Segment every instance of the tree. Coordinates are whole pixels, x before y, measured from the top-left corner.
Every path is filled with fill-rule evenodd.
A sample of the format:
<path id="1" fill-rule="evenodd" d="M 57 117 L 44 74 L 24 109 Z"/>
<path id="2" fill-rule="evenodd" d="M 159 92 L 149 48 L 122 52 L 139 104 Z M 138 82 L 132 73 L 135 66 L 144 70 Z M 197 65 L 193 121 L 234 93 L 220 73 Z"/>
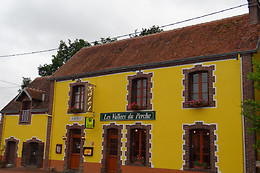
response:
<path id="1" fill-rule="evenodd" d="M 258 137 L 256 140 L 256 142 L 253 146 L 254 149 L 258 149 L 259 152 L 260 150 L 259 151 L 260 140 L 259 136 L 260 134 L 260 118 L 259 114 L 260 108 L 260 104 L 258 100 L 255 100 L 249 99 L 242 102 L 242 115 L 244 115 L 247 119 L 250 125 L 247 129 L 248 133 L 251 134 L 256 134 Z M 248 79 L 249 79 L 254 82 L 255 90 L 256 88 L 257 92 L 260 92 L 260 63 L 253 59 L 254 69 L 255 70 L 248 75 Z"/>
<path id="2" fill-rule="evenodd" d="M 31 83 L 31 78 L 29 77 L 21 77 L 23 78 L 21 86 L 21 87 L 22 88 L 17 91 L 19 92 L 26 87 Z"/>
<path id="3" fill-rule="evenodd" d="M 156 26 L 154 25 L 148 29 L 142 29 L 141 34 L 140 32 L 139 36 L 150 35 L 151 34 L 163 32 L 163 29 L 160 29 L 159 26 Z"/>
<path id="4" fill-rule="evenodd" d="M 100 41 L 94 41 L 94 45 L 97 45 L 109 43 L 116 41 L 118 40 L 116 38 L 112 38 L 108 37 L 109 38 L 102 38 L 102 36 Z"/>
<path id="5" fill-rule="evenodd" d="M 84 47 L 91 46 L 91 44 L 86 41 L 82 39 L 77 39 L 73 42 L 72 43 L 70 39 L 68 41 L 68 46 L 62 39 L 60 42 L 59 49 L 58 47 L 57 55 L 52 55 L 53 59 L 51 64 L 45 64 L 42 66 L 41 64 L 38 68 L 38 74 L 41 76 L 47 76 L 51 75 L 57 70 L 64 64 L 76 53 L 82 48 Z"/>

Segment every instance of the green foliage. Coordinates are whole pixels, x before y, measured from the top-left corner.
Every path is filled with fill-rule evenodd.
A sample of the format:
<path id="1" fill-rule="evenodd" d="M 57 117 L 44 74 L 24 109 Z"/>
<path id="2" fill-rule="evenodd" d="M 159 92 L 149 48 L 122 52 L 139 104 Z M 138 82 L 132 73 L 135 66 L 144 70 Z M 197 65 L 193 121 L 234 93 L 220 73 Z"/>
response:
<path id="1" fill-rule="evenodd" d="M 41 76 L 47 76 L 51 75 L 57 70 L 64 64 L 76 53 L 82 48 L 85 47 L 90 46 L 90 43 L 82 39 L 77 39 L 73 42 L 70 41 L 72 40 L 68 40 L 68 45 L 63 41 L 61 39 L 60 44 L 57 53 L 57 55 L 53 55 L 52 63 L 50 64 L 45 64 L 42 66 L 41 64 L 38 68 L 38 74 Z"/>
<path id="2" fill-rule="evenodd" d="M 22 82 L 21 89 L 23 89 L 29 85 L 31 81 L 31 78 L 29 77 L 21 77 L 23 78 Z"/>
<path id="3" fill-rule="evenodd" d="M 258 100 L 253 100 L 249 99 L 242 102 L 242 115 L 243 115 L 247 118 L 247 122 L 251 123 L 249 127 L 247 127 L 247 132 L 250 134 L 252 134 L 257 133 L 255 134 L 259 136 L 260 134 L 260 118 L 259 114 L 260 108 L 260 104 Z M 260 62 L 258 62 L 254 59 L 253 58 L 254 69 L 255 70 L 248 75 L 248 79 L 249 79 L 254 82 L 255 90 L 256 88 L 259 92 L 260 90 Z M 258 149 L 258 151 L 260 151 L 259 149 L 260 139 L 257 139 L 255 144 L 253 146 L 254 149 Z"/>
<path id="4" fill-rule="evenodd" d="M 94 41 L 94 45 L 98 45 L 108 43 L 110 43 L 118 40 L 116 38 L 112 38 L 108 37 L 109 38 L 101 38 L 101 40 L 99 41 Z"/>
<path id="5" fill-rule="evenodd" d="M 142 29 L 142 30 L 139 36 L 142 36 L 151 34 L 158 33 L 163 31 L 163 29 L 160 29 L 159 26 L 156 26 L 154 25 L 148 29 Z"/>

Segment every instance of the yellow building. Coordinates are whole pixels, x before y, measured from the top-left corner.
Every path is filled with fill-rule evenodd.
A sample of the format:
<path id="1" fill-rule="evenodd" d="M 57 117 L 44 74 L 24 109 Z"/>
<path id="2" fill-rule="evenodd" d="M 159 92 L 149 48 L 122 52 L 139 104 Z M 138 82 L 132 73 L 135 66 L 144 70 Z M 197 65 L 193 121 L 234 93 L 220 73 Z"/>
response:
<path id="1" fill-rule="evenodd" d="M 48 108 L 44 114 L 31 116 L 31 124 L 21 125 L 19 120 L 20 114 L 13 112 L 17 107 L 3 109 L 2 137 L 1 146 L 5 146 L 5 152 L 4 157 L 7 162 L 11 155 L 8 152 L 8 140 L 13 141 L 17 151 L 14 157 L 17 166 L 24 165 L 32 165 L 33 152 L 29 155 L 21 154 L 24 148 L 31 152 L 35 146 L 31 144 L 44 145 L 44 152 L 40 152 L 42 160 L 37 161 L 45 164 L 37 166 L 47 169 L 51 168 L 57 171 L 102 172 L 193 172 L 220 172 L 224 173 L 237 172 L 256 172 L 256 152 L 250 147 L 254 142 L 254 137 L 246 132 L 247 123 L 241 115 L 241 102 L 246 99 L 254 97 L 253 86 L 246 76 L 252 69 L 252 57 L 259 58 L 258 54 L 260 26 L 254 15 L 254 10 L 259 10 L 257 5 L 251 5 L 249 14 L 234 17 L 141 37 L 137 37 L 82 49 L 50 77 L 43 79 L 50 82 L 49 103 Z M 26 97 L 34 99 L 27 89 L 20 94 L 11 103 L 23 101 Z M 28 145 L 22 143 L 28 141 Z"/>

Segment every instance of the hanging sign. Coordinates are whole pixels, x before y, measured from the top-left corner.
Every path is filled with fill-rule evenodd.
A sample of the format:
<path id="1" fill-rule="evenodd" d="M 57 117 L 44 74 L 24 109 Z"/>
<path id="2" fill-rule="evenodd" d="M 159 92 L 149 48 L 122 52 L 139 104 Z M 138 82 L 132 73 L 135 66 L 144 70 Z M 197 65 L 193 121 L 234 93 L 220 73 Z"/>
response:
<path id="1" fill-rule="evenodd" d="M 88 84 L 87 87 L 87 92 L 86 107 L 86 111 L 89 112 L 93 112 L 93 99 L 94 85 L 92 84 Z"/>
<path id="2" fill-rule="evenodd" d="M 155 120 L 155 111 L 144 111 L 140 112 L 122 112 L 106 113 L 101 113 L 100 116 L 100 121 L 117 121 L 134 120 Z"/>

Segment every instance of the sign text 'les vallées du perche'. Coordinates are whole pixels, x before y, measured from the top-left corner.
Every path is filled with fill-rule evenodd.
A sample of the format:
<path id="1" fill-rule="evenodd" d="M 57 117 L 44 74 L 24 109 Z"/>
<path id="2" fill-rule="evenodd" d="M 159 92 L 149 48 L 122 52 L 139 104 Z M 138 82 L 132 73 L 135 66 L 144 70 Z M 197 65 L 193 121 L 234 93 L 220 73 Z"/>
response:
<path id="1" fill-rule="evenodd" d="M 139 112 L 121 112 L 105 113 L 101 113 L 100 116 L 100 121 L 116 121 L 133 120 L 155 120 L 155 111 L 143 111 Z"/>

